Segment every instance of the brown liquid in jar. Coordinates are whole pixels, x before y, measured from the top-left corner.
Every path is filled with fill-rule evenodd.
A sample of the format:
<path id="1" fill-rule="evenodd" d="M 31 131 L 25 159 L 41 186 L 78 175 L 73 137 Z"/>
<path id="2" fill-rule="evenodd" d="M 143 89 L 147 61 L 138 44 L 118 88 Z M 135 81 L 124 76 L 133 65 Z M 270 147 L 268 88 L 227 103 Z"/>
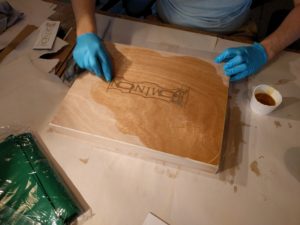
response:
<path id="1" fill-rule="evenodd" d="M 255 96 L 257 100 L 258 101 L 263 104 L 266 105 L 270 106 L 274 106 L 276 103 L 274 99 L 269 95 L 265 93 L 258 93 L 256 94 L 255 95 Z"/>

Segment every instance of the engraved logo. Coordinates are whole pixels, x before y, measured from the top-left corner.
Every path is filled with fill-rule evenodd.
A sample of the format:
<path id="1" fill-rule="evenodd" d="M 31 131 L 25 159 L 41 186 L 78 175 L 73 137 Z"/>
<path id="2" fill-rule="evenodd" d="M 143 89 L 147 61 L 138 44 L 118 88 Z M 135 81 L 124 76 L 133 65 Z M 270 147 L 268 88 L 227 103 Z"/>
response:
<path id="1" fill-rule="evenodd" d="M 114 89 L 118 90 L 124 93 L 132 94 L 141 96 L 145 98 L 152 98 L 165 101 L 171 103 L 181 106 L 184 106 L 187 101 L 189 92 L 189 88 L 183 86 L 179 88 L 174 89 L 170 89 L 164 88 L 155 83 L 149 82 L 134 82 L 121 78 L 117 79 L 114 79 L 109 85 L 107 89 L 107 91 Z"/>

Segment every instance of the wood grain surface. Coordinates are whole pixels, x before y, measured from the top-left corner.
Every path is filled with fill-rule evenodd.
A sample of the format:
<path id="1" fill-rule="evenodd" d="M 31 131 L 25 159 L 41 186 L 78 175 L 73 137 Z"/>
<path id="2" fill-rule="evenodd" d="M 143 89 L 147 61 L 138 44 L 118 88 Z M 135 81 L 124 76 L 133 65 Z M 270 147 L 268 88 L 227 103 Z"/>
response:
<path id="1" fill-rule="evenodd" d="M 228 80 L 218 73 L 212 64 L 196 58 L 159 52 L 141 48 L 131 47 L 123 45 L 106 43 L 106 47 L 112 59 L 114 71 L 114 79 L 112 83 L 107 83 L 93 75 L 86 74 L 76 80 L 50 124 L 76 132 L 82 132 L 110 140 L 112 147 L 116 141 L 128 149 L 133 145 L 145 147 L 152 150 L 158 151 L 212 165 L 218 165 L 219 161 L 225 122 L 228 88 Z"/>

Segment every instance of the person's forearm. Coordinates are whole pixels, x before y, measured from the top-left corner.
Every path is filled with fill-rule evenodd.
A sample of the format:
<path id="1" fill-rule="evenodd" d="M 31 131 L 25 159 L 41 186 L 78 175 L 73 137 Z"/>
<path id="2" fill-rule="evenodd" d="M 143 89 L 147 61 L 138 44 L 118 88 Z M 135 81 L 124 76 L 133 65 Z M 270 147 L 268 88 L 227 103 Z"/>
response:
<path id="1" fill-rule="evenodd" d="M 91 32 L 96 33 L 96 26 L 94 14 L 95 12 L 95 0 L 72 0 L 72 5 L 75 16 L 76 22 L 76 30 L 77 36 L 78 36 L 85 33 Z"/>
<path id="2" fill-rule="evenodd" d="M 264 39 L 261 43 L 264 47 L 267 53 L 268 57 L 268 61 L 270 60 L 280 52 L 299 38 L 300 38 L 300 4 L 296 4 L 294 8 L 285 19 L 276 31 L 275 31 L 270 35 Z"/>

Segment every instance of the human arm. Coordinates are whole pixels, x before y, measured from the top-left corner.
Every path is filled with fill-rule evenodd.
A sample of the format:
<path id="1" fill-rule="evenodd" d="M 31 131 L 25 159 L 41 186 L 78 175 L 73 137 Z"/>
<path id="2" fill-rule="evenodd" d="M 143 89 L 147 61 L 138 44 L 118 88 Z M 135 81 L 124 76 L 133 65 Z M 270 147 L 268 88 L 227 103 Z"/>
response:
<path id="1" fill-rule="evenodd" d="M 268 60 L 270 60 L 274 58 L 277 54 L 295 41 L 299 38 L 300 38 L 300 0 L 294 0 L 294 4 L 295 6 L 288 15 L 278 28 L 261 42 L 262 45 L 265 49 L 268 56 Z"/>
<path id="2" fill-rule="evenodd" d="M 270 35 L 263 40 L 260 44 L 256 43 L 250 46 L 244 47 L 234 48 L 230 48 L 223 51 L 220 55 L 215 58 L 215 62 L 220 63 L 225 61 L 224 69 L 225 75 L 230 76 L 230 81 L 236 81 L 242 79 L 259 71 L 265 64 L 271 60 L 281 51 L 300 37 L 300 0 L 294 0 L 295 6 L 279 27 Z"/>
<path id="3" fill-rule="evenodd" d="M 76 62 L 81 68 L 86 69 L 98 76 L 104 75 L 105 79 L 108 81 L 112 81 L 112 68 L 110 60 L 106 51 L 102 43 L 102 40 L 97 36 L 96 31 L 96 24 L 94 15 L 95 9 L 95 0 L 72 0 L 72 5 L 75 16 L 76 22 L 76 32 L 77 36 L 76 45 L 73 52 L 73 57 Z"/>

